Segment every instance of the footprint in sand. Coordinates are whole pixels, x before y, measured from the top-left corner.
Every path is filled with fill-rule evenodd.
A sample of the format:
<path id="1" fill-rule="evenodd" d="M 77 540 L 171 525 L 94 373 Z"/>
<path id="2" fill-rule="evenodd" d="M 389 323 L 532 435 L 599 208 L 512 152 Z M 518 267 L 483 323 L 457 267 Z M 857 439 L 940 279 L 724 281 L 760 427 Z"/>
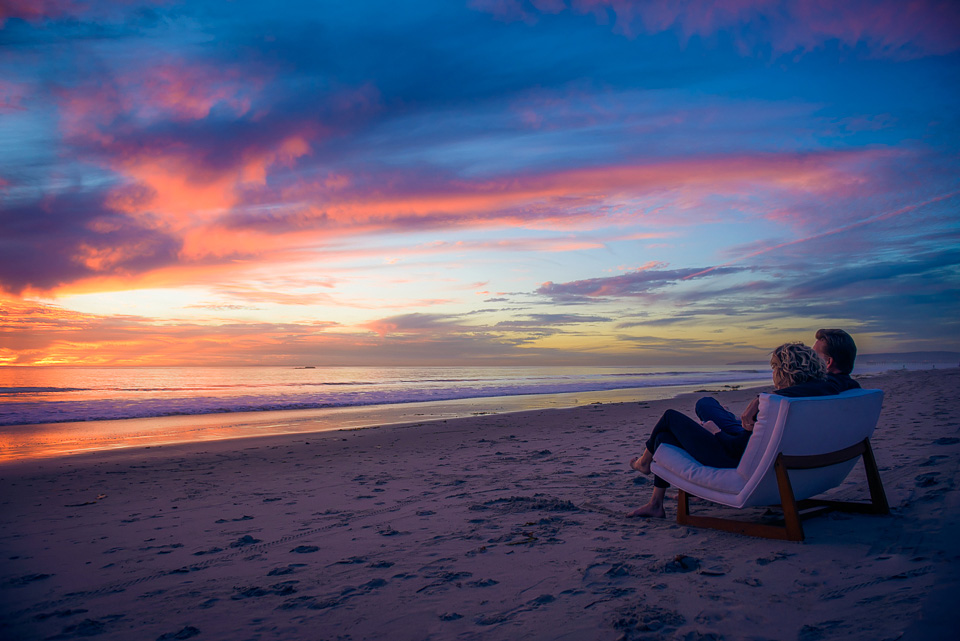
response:
<path id="1" fill-rule="evenodd" d="M 245 535 L 229 545 L 232 548 L 237 548 L 255 544 L 261 542 L 261 539 L 257 539 L 250 535 Z"/>
<path id="2" fill-rule="evenodd" d="M 295 572 L 297 568 L 302 567 L 306 567 L 306 564 L 296 563 L 298 564 L 288 564 L 290 565 L 275 568 L 270 571 L 267 576 L 279 576 L 291 574 Z"/>
<path id="3" fill-rule="evenodd" d="M 87 637 L 99 635 L 107 632 L 108 625 L 120 619 L 124 618 L 124 615 L 109 615 L 98 619 L 86 619 L 79 623 L 65 627 L 60 634 L 53 638 L 63 639 L 77 637 Z"/>
<path id="4" fill-rule="evenodd" d="M 612 622 L 614 628 L 624 632 L 628 638 L 632 638 L 633 634 L 647 632 L 662 632 L 665 636 L 669 636 L 667 633 L 684 624 L 686 620 L 684 616 L 678 612 L 654 606 L 646 606 L 642 604 L 620 608 L 616 612 L 617 617 Z"/>
<path id="5" fill-rule="evenodd" d="M 188 639 L 200 634 L 200 630 L 192 626 L 187 626 L 177 632 L 167 633 L 158 637 L 157 641 L 168 641 Z"/>
<path id="6" fill-rule="evenodd" d="M 52 574 L 31 574 L 9 580 L 8 583 L 14 585 L 26 585 L 33 582 L 49 578 L 53 576 Z"/>
<path id="7" fill-rule="evenodd" d="M 268 588 L 262 588 L 258 586 L 254 586 L 246 588 L 235 587 L 236 593 L 230 598 L 233 600 L 239 600 L 249 598 L 257 598 L 270 595 L 277 595 L 284 596 L 298 592 L 294 586 L 299 581 L 291 580 L 272 585 Z"/>

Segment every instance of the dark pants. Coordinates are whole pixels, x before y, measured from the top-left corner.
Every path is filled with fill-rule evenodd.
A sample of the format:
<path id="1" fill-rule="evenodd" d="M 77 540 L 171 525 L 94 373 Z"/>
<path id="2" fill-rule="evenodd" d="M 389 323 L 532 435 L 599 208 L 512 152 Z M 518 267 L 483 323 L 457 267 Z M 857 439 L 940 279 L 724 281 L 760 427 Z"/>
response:
<path id="1" fill-rule="evenodd" d="M 667 410 L 655 426 L 646 444 L 647 450 L 653 453 L 660 444 L 665 443 L 679 447 L 686 451 L 703 465 L 720 468 L 735 468 L 739 463 L 739 457 L 735 458 L 729 454 L 717 437 L 702 427 L 700 423 L 675 410 Z M 654 487 L 665 488 L 670 485 L 660 477 L 654 476 Z"/>

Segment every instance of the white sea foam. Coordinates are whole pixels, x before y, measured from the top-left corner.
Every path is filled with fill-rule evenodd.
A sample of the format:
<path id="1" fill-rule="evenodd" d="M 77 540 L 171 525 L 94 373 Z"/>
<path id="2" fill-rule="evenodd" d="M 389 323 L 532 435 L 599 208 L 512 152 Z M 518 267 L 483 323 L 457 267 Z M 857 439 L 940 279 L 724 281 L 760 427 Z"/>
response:
<path id="1" fill-rule="evenodd" d="M 769 382 L 769 369 L 760 364 L 722 367 L 565 367 L 489 367 L 371 368 L 321 367 L 308 369 L 287 367 L 195 368 L 0 368 L 0 426 L 239 412 L 330 408 L 523 395 L 585 392 L 687 385 L 717 386 L 730 383 Z M 859 374 L 890 369 L 889 363 L 872 368 L 857 368 Z M 910 369 L 930 368 L 930 364 L 905 365 Z"/>

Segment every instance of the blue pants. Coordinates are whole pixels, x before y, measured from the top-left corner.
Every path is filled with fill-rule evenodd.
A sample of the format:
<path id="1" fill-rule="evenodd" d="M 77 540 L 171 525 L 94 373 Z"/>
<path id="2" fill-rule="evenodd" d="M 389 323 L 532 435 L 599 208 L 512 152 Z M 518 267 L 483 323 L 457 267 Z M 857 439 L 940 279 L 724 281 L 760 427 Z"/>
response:
<path id="1" fill-rule="evenodd" d="M 647 450 L 653 453 L 660 444 L 665 443 L 679 447 L 687 452 L 703 465 L 720 468 L 735 468 L 739 463 L 739 458 L 731 456 L 716 435 L 703 428 L 700 423 L 675 410 L 667 410 L 655 426 L 646 444 Z M 713 420 L 720 428 L 725 429 L 716 419 L 720 417 L 727 430 L 743 432 L 738 419 L 724 409 L 713 398 L 706 398 L 697 403 L 698 416 L 700 416 L 700 407 L 703 402 L 705 414 L 710 416 L 702 420 Z M 659 476 L 654 476 L 654 487 L 665 488 L 670 485 Z M 724 418 L 717 409 L 729 415 Z M 731 417 L 736 424 L 732 424 Z"/>
<path id="2" fill-rule="evenodd" d="M 696 413 L 701 422 L 712 421 L 723 431 L 732 434 L 737 434 L 743 432 L 743 430 L 740 418 L 722 407 L 716 399 L 712 397 L 704 397 L 699 399 L 696 405 Z"/>

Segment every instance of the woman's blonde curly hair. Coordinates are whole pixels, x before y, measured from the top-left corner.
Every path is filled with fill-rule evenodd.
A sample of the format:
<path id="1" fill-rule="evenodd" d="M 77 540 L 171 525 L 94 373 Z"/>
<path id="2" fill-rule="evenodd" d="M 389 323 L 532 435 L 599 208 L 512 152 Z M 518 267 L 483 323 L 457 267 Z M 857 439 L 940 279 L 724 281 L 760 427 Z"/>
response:
<path id="1" fill-rule="evenodd" d="M 810 381 L 817 381 L 826 379 L 826 367 L 824 362 L 812 348 L 806 346 L 801 342 L 790 342 L 777 347 L 771 354 L 770 364 L 773 371 L 774 381 L 778 388 L 789 387 Z"/>

